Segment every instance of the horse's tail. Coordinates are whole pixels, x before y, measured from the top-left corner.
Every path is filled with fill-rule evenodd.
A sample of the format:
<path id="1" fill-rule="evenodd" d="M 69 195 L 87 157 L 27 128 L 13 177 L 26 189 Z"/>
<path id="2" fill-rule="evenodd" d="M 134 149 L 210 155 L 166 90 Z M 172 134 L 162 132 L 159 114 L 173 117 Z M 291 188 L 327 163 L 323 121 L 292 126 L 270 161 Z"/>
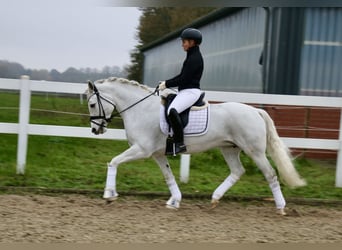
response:
<path id="1" fill-rule="evenodd" d="M 300 177 L 292 162 L 290 152 L 287 146 L 283 142 L 280 138 L 277 132 L 273 121 L 266 111 L 259 109 L 259 113 L 263 118 L 265 122 L 267 131 L 267 151 L 275 163 L 280 174 L 281 179 L 290 187 L 298 187 L 306 185 L 306 181 Z"/>

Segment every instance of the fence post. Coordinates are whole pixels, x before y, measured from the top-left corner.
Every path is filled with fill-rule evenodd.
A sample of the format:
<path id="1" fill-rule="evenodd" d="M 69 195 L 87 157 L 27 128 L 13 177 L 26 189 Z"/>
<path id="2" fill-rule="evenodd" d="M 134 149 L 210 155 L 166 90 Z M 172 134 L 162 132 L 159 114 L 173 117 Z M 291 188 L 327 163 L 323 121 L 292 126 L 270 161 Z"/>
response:
<path id="1" fill-rule="evenodd" d="M 190 154 L 183 154 L 181 155 L 180 172 L 180 181 L 184 183 L 187 183 L 189 179 L 190 163 Z"/>
<path id="2" fill-rule="evenodd" d="M 83 94 L 80 94 L 80 104 L 83 105 Z"/>
<path id="3" fill-rule="evenodd" d="M 336 180 L 335 186 L 338 187 L 342 188 L 342 129 L 342 109 L 340 109 L 340 117 L 339 134 L 339 149 L 337 153 L 336 173 L 335 181 Z"/>
<path id="4" fill-rule="evenodd" d="M 31 97 L 30 84 L 29 76 L 23 75 L 21 78 L 20 94 L 19 113 L 19 129 L 18 133 L 17 156 L 17 174 L 25 174 L 25 169 L 27 152 L 28 138 L 28 128 L 30 113 L 30 101 Z"/>

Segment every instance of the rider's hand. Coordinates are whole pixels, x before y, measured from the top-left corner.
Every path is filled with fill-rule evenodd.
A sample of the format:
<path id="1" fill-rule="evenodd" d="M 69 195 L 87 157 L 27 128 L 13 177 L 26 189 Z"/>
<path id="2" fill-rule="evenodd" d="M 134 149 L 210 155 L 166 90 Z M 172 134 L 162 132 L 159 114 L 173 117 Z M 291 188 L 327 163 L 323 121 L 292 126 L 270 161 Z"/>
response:
<path id="1" fill-rule="evenodd" d="M 162 90 L 161 91 L 165 89 L 166 89 L 166 85 L 165 81 L 160 81 L 158 85 L 158 90 Z"/>

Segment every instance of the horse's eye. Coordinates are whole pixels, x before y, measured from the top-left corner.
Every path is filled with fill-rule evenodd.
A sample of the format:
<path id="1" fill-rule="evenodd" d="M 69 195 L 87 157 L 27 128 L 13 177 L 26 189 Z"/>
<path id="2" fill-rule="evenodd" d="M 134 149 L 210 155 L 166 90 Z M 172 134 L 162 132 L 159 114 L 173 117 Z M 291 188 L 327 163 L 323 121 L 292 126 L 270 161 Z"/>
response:
<path id="1" fill-rule="evenodd" d="M 95 108 L 95 104 L 90 104 L 91 109 L 92 108 Z"/>

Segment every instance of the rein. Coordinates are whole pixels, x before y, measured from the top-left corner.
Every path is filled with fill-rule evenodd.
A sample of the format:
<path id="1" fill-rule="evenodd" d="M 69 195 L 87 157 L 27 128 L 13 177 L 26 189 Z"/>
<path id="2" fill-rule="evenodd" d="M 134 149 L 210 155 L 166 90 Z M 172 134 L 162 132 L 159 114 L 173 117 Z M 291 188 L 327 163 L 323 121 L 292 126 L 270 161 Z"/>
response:
<path id="1" fill-rule="evenodd" d="M 102 104 L 101 99 L 109 103 L 114 106 L 114 109 L 116 109 L 116 105 L 113 102 L 106 98 L 100 95 L 99 91 L 98 90 L 94 84 L 94 94 L 92 94 L 97 96 L 97 100 L 99 107 L 99 115 L 97 116 L 90 116 L 90 122 L 91 122 L 101 127 L 106 127 L 103 122 L 100 124 L 93 120 L 100 119 L 102 119 L 106 121 L 107 122 L 111 122 L 112 118 L 130 109 L 138 104 L 151 96 L 156 94 L 157 92 L 159 96 L 159 91 L 158 87 L 150 94 L 139 100 L 126 108 L 122 110 L 117 112 L 117 114 L 111 114 L 111 115 L 108 119 L 105 115 L 104 109 Z M 103 115 L 101 115 L 101 113 L 102 111 Z"/>
<path id="2" fill-rule="evenodd" d="M 158 91 L 157 87 L 155 90 L 155 91 L 148 95 L 136 102 L 126 108 L 119 112 L 117 113 L 120 114 L 128 110 L 138 104 L 151 96 L 156 94 Z"/>

